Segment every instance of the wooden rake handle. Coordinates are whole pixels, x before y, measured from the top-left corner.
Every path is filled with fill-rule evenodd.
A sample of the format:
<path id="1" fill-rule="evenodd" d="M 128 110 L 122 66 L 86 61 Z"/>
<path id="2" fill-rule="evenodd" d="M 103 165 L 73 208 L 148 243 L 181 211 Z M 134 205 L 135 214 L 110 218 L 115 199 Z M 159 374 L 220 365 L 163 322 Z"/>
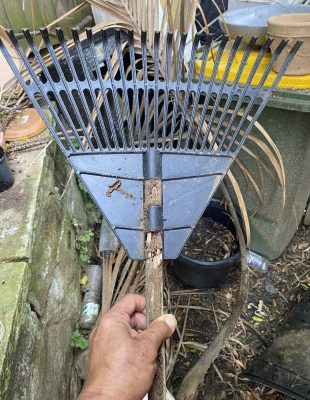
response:
<path id="1" fill-rule="evenodd" d="M 162 250 L 154 250 L 153 246 L 153 251 L 149 251 L 146 261 L 146 286 L 147 316 L 148 325 L 163 313 L 163 279 L 162 256 Z M 166 398 L 165 360 L 165 348 L 163 344 L 160 349 L 157 360 L 157 368 L 152 386 L 148 395 L 148 400 L 165 400 Z M 161 238 L 160 233 L 154 233 L 150 235 L 151 237 L 151 241 L 146 241 L 156 246 Z"/>

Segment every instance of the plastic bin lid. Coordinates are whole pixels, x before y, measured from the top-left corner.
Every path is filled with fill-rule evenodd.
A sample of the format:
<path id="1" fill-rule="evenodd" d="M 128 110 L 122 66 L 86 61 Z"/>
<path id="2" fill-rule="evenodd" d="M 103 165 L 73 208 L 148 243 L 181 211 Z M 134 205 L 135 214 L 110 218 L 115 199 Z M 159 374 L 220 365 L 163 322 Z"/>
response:
<path id="1" fill-rule="evenodd" d="M 293 76 L 283 76 L 278 85 L 278 88 L 289 89 L 310 89 L 310 74 L 307 75 Z M 253 50 L 250 55 L 242 73 L 239 83 L 244 84 L 248 77 L 259 52 L 259 50 Z M 252 85 L 257 86 L 270 60 L 271 53 L 267 53 L 263 58 L 257 71 L 252 80 Z M 227 81 L 230 83 L 234 81 L 243 56 L 245 50 L 239 50 L 233 63 L 230 70 Z M 205 70 L 204 75 L 205 78 L 210 78 L 213 68 L 214 60 L 218 49 L 214 49 L 209 57 Z M 217 79 L 222 80 L 229 55 L 229 51 L 224 51 L 221 60 L 218 70 Z M 272 84 L 277 74 L 275 72 L 271 71 L 265 82 L 264 87 L 270 87 Z M 197 60 L 195 65 L 196 73 L 199 74 L 201 66 L 201 60 Z"/>

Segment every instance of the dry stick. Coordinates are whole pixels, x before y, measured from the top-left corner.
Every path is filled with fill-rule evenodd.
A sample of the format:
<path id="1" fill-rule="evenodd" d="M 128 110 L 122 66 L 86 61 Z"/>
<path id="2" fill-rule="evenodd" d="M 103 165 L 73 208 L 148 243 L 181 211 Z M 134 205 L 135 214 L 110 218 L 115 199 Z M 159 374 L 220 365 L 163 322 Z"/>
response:
<path id="1" fill-rule="evenodd" d="M 233 329 L 239 318 L 246 303 L 248 294 L 248 267 L 246 259 L 246 249 L 244 237 L 232 202 L 229 194 L 223 182 L 221 187 L 235 225 L 238 237 L 241 255 L 241 272 L 239 290 L 235 305 L 229 318 L 210 344 L 207 350 L 202 355 L 198 361 L 185 376 L 182 382 L 179 390 L 176 396 L 176 400 L 196 400 L 198 393 L 198 389 L 203 385 L 205 375 L 224 346 L 226 341 L 231 334 Z"/>
<path id="2" fill-rule="evenodd" d="M 112 288 L 112 273 L 113 265 L 115 258 L 115 252 L 109 251 L 104 251 L 103 255 L 102 268 L 102 298 L 101 311 L 101 315 L 103 315 L 110 309 L 111 305 L 113 291 Z"/>
<path id="3" fill-rule="evenodd" d="M 163 279 L 162 256 L 162 238 L 160 232 L 147 232 L 146 249 L 146 256 L 147 256 L 145 264 L 146 286 L 145 291 L 147 306 L 147 322 L 149 324 L 159 317 L 163 312 Z M 157 360 L 157 368 L 152 386 L 148 395 L 148 400 L 166 400 L 165 358 L 165 350 L 164 345 L 160 348 Z M 148 222 L 148 211 L 150 206 L 161 206 L 161 180 L 146 180 L 144 184 L 144 220 Z"/>

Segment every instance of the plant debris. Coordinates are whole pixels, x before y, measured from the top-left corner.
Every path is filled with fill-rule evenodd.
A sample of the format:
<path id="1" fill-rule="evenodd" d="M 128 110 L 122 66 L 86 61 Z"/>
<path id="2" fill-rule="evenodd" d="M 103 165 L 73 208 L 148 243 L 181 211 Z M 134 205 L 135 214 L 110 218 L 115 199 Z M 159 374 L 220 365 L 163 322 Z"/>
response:
<path id="1" fill-rule="evenodd" d="M 198 259 L 212 261 L 216 261 L 225 259 L 238 252 L 238 243 L 235 237 L 229 229 L 222 224 L 214 221 L 212 218 L 201 218 L 184 247 L 183 254 Z"/>
<path id="2" fill-rule="evenodd" d="M 248 365 L 256 359 L 272 342 L 289 312 L 310 288 L 310 228 L 301 225 L 287 248 L 281 257 L 271 262 L 269 271 L 263 275 L 250 268 L 250 274 L 248 307 L 244 312 L 235 328 L 233 333 L 206 376 L 204 386 L 198 395 L 197 400 L 240 400 L 290 400 L 290 397 L 257 383 L 248 380 L 243 374 Z M 168 268 L 168 280 L 170 289 L 169 310 L 174 313 L 178 321 L 179 332 L 175 334 L 168 363 L 169 369 L 173 368 L 173 356 L 176 349 L 180 348 L 179 355 L 168 383 L 168 388 L 171 393 L 176 393 L 184 376 L 199 358 L 200 353 L 207 347 L 230 314 L 236 298 L 240 271 L 236 270 L 227 277 L 227 281 L 218 289 L 199 290 L 190 288 L 181 282 L 174 276 L 172 268 Z M 267 285 L 272 285 L 278 292 L 265 290 Z"/>

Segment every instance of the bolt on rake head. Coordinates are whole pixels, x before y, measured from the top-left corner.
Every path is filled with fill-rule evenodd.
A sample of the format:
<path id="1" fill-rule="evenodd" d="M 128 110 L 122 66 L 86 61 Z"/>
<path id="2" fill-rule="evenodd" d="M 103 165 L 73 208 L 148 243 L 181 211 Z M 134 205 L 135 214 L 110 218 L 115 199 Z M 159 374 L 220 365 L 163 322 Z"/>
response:
<path id="1" fill-rule="evenodd" d="M 243 52 L 234 80 L 230 83 L 229 76 L 243 38 L 238 37 L 229 49 L 227 37 L 223 37 L 215 51 L 211 36 L 196 35 L 187 61 L 186 34 L 181 35 L 179 43 L 174 43 L 173 34 L 161 35 L 155 32 L 154 41 L 147 37 L 146 32 L 141 32 L 141 42 L 138 49 L 132 31 L 126 32 L 114 29 L 96 31 L 86 29 L 86 36 L 80 38 L 75 30 L 71 31 L 73 40 L 67 43 L 61 29 L 55 29 L 59 47 L 52 45 L 47 29 L 41 29 L 41 35 L 47 50 L 47 55 L 43 56 L 37 47 L 29 31 L 25 29 L 23 34 L 32 51 L 34 60 L 30 62 L 11 29 L 7 33 L 24 66 L 23 70 L 19 71 L 3 43 L 0 47 L 15 75 L 57 142 L 132 259 L 145 259 L 146 232 L 161 232 L 164 258 L 173 259 L 177 257 L 214 193 L 236 157 L 261 112 L 301 44 L 297 42 L 290 50 L 280 71 L 269 88 L 263 87 L 274 65 L 287 43 L 286 39 L 281 42 L 271 57 L 258 84 L 253 86 L 252 81 L 272 42 L 269 38 L 261 48 L 244 85 L 240 80 L 257 38 L 252 38 Z M 222 79 L 218 80 L 218 69 L 227 51 L 227 59 Z M 44 102 L 53 116 L 53 122 L 49 121 L 41 107 Z M 212 73 L 209 79 L 204 78 L 205 68 L 212 62 Z M 199 55 L 201 63 L 200 70 L 196 74 L 195 63 Z M 156 200 L 153 195 L 158 190 Z"/>

